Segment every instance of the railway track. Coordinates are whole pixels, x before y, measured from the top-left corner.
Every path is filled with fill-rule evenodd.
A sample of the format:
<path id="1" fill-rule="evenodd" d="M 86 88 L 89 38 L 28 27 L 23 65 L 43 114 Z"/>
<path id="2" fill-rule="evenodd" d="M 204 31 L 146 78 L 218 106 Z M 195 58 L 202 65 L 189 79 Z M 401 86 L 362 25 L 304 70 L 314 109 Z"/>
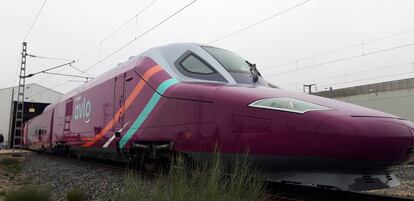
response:
<path id="1" fill-rule="evenodd" d="M 310 187 L 287 184 L 271 183 L 269 185 L 269 189 L 275 197 L 275 200 L 306 201 L 414 201 L 414 199 L 395 196 L 386 195 L 361 192 L 342 191 L 329 189 Z"/>
<path id="2" fill-rule="evenodd" d="M 37 153 L 52 158 L 59 160 L 68 160 L 74 163 L 78 163 L 91 166 L 100 167 L 107 169 L 115 170 L 120 171 L 125 171 L 127 168 L 127 164 L 122 162 L 111 161 L 107 160 L 101 160 L 93 158 L 86 157 L 82 157 L 82 159 L 71 157 L 64 157 L 64 156 L 47 153 Z"/>
<path id="3" fill-rule="evenodd" d="M 269 193 L 268 195 L 269 201 L 414 201 L 413 199 L 401 197 L 361 192 L 353 192 L 311 187 L 288 184 L 276 183 L 266 183 Z M 119 162 L 89 158 L 85 157 L 81 159 L 64 157 L 51 154 L 45 154 L 45 156 L 60 160 L 69 160 L 74 163 L 80 163 L 85 165 L 120 171 L 126 171 L 129 169 L 127 163 L 123 162 Z M 163 177 L 163 175 L 137 171 L 134 172 L 148 179 Z"/>

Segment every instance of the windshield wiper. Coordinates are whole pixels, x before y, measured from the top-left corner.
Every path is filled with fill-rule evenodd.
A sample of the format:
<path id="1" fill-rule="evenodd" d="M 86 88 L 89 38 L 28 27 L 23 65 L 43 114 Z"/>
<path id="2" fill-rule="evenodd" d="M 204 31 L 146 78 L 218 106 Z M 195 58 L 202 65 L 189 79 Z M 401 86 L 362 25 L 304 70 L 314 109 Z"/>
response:
<path id="1" fill-rule="evenodd" d="M 257 82 L 259 78 L 259 76 L 261 76 L 260 72 L 257 70 L 256 65 L 257 64 L 250 63 L 250 62 L 246 60 L 245 62 L 249 65 L 250 69 L 250 72 L 252 76 L 252 81 L 253 83 L 257 83 Z"/>

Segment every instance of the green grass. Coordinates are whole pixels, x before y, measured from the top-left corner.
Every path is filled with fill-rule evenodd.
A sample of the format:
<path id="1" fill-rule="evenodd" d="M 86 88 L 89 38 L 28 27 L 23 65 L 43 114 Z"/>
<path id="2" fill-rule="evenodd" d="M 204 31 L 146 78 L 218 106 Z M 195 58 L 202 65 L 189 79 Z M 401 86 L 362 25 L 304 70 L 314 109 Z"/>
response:
<path id="1" fill-rule="evenodd" d="M 23 186 L 21 188 L 7 192 L 5 197 L 5 201 L 51 201 L 51 193 L 47 188 L 36 186 Z"/>
<path id="2" fill-rule="evenodd" d="M 128 172 L 128 175 L 126 176 L 125 183 L 125 187 L 120 195 L 117 200 L 120 201 L 135 201 L 146 200 L 143 198 L 146 198 L 151 195 L 150 191 L 147 191 L 149 190 L 143 186 L 148 185 L 148 183 L 141 180 L 142 179 L 137 179 L 137 175 L 133 174 L 132 172 Z"/>
<path id="3" fill-rule="evenodd" d="M 127 176 L 125 188 L 119 199 L 127 201 L 181 201 L 220 201 L 224 200 L 229 201 L 257 201 L 266 200 L 266 192 L 264 183 L 260 180 L 261 177 L 257 170 L 253 167 L 251 161 L 247 156 L 234 162 L 236 163 L 230 168 L 223 168 L 227 166 L 221 162 L 219 154 L 208 162 L 198 162 L 189 169 L 180 156 L 176 161 L 176 167 L 172 169 L 167 177 L 161 177 L 155 180 L 153 186 L 149 187 L 143 188 L 144 185 L 148 185 L 148 181 L 143 181 L 131 174 Z M 231 176 L 223 177 L 223 173 L 230 173 Z"/>

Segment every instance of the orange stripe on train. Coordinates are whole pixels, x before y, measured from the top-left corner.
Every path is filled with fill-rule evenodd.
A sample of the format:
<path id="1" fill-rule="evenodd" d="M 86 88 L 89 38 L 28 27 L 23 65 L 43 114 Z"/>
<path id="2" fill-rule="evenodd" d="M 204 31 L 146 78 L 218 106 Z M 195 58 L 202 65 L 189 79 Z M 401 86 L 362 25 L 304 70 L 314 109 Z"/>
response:
<path id="1" fill-rule="evenodd" d="M 119 119 L 122 113 L 124 113 L 133 102 L 140 93 L 145 85 L 145 81 L 144 80 L 149 80 L 153 75 L 162 70 L 162 68 L 158 65 L 156 65 L 151 68 L 144 73 L 143 80 L 141 80 L 134 89 L 126 100 L 125 102 L 116 113 L 112 119 L 112 120 L 108 122 L 102 130 L 90 141 L 82 145 L 84 147 L 90 147 L 93 145 L 103 137 L 104 137 L 106 133 L 110 130 Z"/>

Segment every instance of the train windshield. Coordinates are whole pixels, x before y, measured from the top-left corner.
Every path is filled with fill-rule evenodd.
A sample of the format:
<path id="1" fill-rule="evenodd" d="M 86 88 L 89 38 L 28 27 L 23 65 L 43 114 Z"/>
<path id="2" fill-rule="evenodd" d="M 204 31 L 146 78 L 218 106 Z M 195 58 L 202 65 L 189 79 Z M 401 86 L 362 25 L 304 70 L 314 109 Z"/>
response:
<path id="1" fill-rule="evenodd" d="M 252 75 L 250 71 L 250 65 L 242 57 L 235 53 L 224 49 L 212 47 L 204 46 L 203 48 L 219 62 L 231 75 L 237 83 L 246 84 L 252 84 Z M 269 86 L 265 80 L 259 76 L 259 80 L 258 80 L 257 84 L 265 86 Z"/>

